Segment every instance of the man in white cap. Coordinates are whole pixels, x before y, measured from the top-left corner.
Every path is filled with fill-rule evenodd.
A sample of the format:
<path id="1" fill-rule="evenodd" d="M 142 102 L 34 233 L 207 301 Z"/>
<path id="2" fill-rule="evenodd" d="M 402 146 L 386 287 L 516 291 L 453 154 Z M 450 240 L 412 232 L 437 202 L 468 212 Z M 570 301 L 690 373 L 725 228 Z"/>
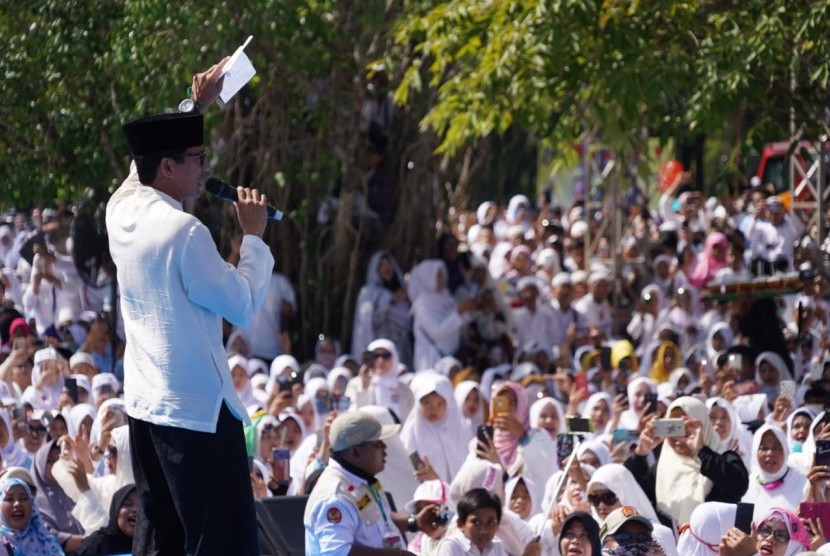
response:
<path id="1" fill-rule="evenodd" d="M 553 343 L 556 333 L 556 321 L 551 307 L 546 303 L 539 303 L 540 289 L 539 279 L 534 276 L 526 276 L 519 280 L 517 286 L 519 296 L 523 306 L 512 309 L 511 321 L 516 339 L 517 346 L 521 347 L 534 342 L 550 347 Z"/>
<path id="2" fill-rule="evenodd" d="M 611 279 L 608 273 L 600 269 L 591 273 L 588 280 L 589 293 L 575 303 L 575 308 L 579 314 L 581 322 L 588 326 L 596 327 L 604 333 L 606 339 L 611 337 L 612 315 L 610 305 L 608 301 L 611 289 Z"/>
<path id="3" fill-rule="evenodd" d="M 552 297 L 551 304 L 556 325 L 552 342 L 554 346 L 561 346 L 566 343 L 568 330 L 571 326 L 576 324 L 579 320 L 578 314 L 572 306 L 573 294 L 573 286 L 569 272 L 560 272 L 554 276 L 551 283 L 552 289 Z"/>
<path id="4" fill-rule="evenodd" d="M 395 555 L 412 554 L 405 550 L 406 542 L 400 530 L 432 532 L 437 527 L 438 507 L 434 505 L 425 506 L 417 515 L 409 515 L 392 511 L 380 484 L 375 477 L 385 468 L 386 447 L 383 441 L 398 433 L 401 425 L 382 425 L 370 414 L 360 409 L 339 415 L 332 423 L 329 435 L 331 456 L 328 465 L 319 477 L 307 503 L 304 518 L 306 553 L 318 555 L 343 555 L 352 554 Z"/>

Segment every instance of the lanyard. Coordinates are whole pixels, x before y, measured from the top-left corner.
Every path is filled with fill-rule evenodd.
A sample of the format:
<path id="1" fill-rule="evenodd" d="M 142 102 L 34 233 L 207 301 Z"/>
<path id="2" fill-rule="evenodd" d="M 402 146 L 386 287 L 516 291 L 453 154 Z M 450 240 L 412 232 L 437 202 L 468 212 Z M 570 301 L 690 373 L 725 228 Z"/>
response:
<path id="1" fill-rule="evenodd" d="M 383 518 L 385 523 L 388 525 L 387 517 L 379 494 L 375 490 L 374 485 L 368 485 L 368 490 L 373 499 L 378 505 Z"/>

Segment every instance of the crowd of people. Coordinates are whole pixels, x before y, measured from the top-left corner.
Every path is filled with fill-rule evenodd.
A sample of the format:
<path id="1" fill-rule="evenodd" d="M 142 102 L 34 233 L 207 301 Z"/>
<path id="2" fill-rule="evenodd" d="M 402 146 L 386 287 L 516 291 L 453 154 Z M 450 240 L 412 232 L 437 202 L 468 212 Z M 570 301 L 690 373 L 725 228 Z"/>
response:
<path id="1" fill-rule="evenodd" d="M 598 218 L 579 201 L 566 207 L 517 195 L 504 207 L 490 201 L 447 227 L 437 241 L 436 256 L 404 270 L 391 252 L 374 253 L 356 302 L 351 345 L 345 351 L 337 340 L 321 334 L 311 361 L 298 361 L 283 338 L 279 317 L 297 306 L 290 283 L 277 273 L 251 326 L 225 330 L 226 349 L 234 388 L 253 422 L 245 431 L 255 498 L 311 494 L 305 517 L 308 553 L 342 554 L 361 545 L 424 555 L 449 554 L 675 555 L 830 554 L 824 532 L 830 521 L 830 377 L 827 371 L 828 283 L 813 265 L 817 237 L 767 188 L 757 183 L 738 198 L 723 201 L 684 191 L 687 175 L 663 192 L 655 211 L 630 211 L 615 266 L 585 244 L 601 232 Z M 124 340 L 117 295 L 84 283 L 71 259 L 72 242 L 62 231 L 72 212 L 48 210 L 12 215 L 0 226 L 0 341 L 0 454 L 2 458 L 0 536 L 9 554 L 116 554 L 130 551 L 138 504 L 122 393 Z M 723 296 L 716 292 L 766 276 L 780 276 L 787 289 Z"/>

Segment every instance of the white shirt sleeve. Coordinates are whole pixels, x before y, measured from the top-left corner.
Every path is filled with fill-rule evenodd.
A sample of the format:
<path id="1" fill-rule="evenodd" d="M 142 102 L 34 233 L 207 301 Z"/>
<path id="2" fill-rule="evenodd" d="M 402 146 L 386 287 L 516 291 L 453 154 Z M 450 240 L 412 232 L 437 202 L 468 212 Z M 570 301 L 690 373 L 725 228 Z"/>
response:
<path id="1" fill-rule="evenodd" d="M 198 223 L 191 228 L 182 251 L 181 271 L 184 288 L 190 300 L 204 308 L 223 317 L 236 326 L 245 326 L 250 323 L 267 290 L 273 266 L 273 258 L 267 245 L 258 237 L 247 235 L 243 238 L 238 266 L 234 267 L 221 258 L 206 227 Z"/>

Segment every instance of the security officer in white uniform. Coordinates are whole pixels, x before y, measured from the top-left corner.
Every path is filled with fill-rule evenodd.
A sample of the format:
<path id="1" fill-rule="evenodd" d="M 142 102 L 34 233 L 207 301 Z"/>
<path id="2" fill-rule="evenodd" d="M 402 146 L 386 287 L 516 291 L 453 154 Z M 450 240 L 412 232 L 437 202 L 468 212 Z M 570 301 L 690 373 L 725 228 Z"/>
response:
<path id="1" fill-rule="evenodd" d="M 428 506 L 415 516 L 392 512 L 381 485 L 375 477 L 385 467 L 386 447 L 383 441 L 398 433 L 401 425 L 382 426 L 370 413 L 358 410 L 342 414 L 335 419 L 330 430 L 331 458 L 310 495 L 304 517 L 306 553 L 310 555 L 395 555 L 412 554 L 405 550 L 406 542 L 401 530 L 430 532 L 437 526 L 438 506 Z"/>

